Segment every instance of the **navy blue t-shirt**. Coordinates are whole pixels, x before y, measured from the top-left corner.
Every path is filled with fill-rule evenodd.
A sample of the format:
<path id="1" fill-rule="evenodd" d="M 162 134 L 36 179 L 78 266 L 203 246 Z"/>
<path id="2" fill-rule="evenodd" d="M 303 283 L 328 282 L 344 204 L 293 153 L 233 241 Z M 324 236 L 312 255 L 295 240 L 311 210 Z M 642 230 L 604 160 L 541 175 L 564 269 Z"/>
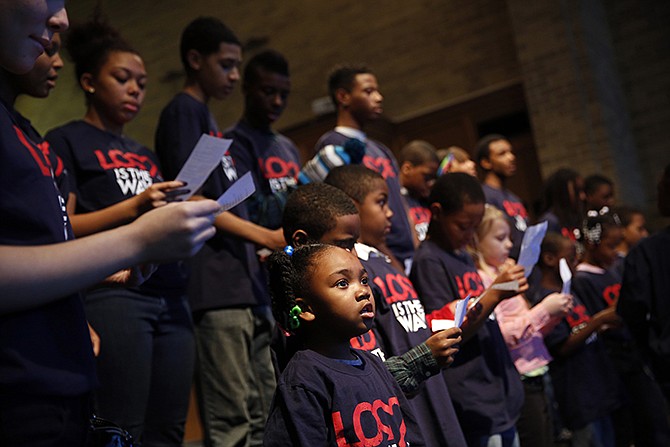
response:
<path id="1" fill-rule="evenodd" d="M 412 283 L 407 276 L 395 269 L 382 253 L 361 244 L 356 244 L 356 249 L 362 264 L 368 273 L 372 285 L 382 293 L 375 294 L 375 326 L 387 354 L 394 356 L 404 354 L 412 348 L 424 342 L 432 335 L 425 318 L 425 312 Z M 466 443 L 457 418 L 446 383 L 441 377 L 427 379 L 419 393 L 410 400 L 415 415 L 422 432 L 426 445 L 438 447 L 449 446 L 465 446 Z"/>
<path id="2" fill-rule="evenodd" d="M 207 106 L 190 95 L 182 92 L 176 95 L 161 112 L 155 136 L 155 150 L 160 162 L 166 180 L 174 180 L 187 160 L 196 144 L 203 133 L 218 137 L 222 136 Z"/>
<path id="3" fill-rule="evenodd" d="M 461 346 L 453 364 L 444 374 L 461 427 L 467 438 L 474 436 L 484 436 L 500 433 L 514 426 L 520 414 L 524 396 L 522 385 L 497 323 L 493 318 L 489 317 L 474 336 Z M 444 251 L 430 240 L 426 240 L 420 246 L 415 255 L 410 278 L 415 286 L 429 317 L 445 318 L 445 305 L 454 300 L 464 298 L 469 294 L 474 298 L 484 293 L 484 286 L 470 255 Z"/>
<path id="4" fill-rule="evenodd" d="M 246 202 L 250 217 L 253 222 L 266 228 L 275 229 L 281 227 L 283 210 L 287 197 L 297 186 L 297 179 L 300 169 L 300 161 L 298 149 L 292 141 L 280 134 L 270 130 L 266 131 L 254 128 L 243 120 L 224 132 L 225 137 L 234 140 L 230 151 L 240 176 L 251 171 L 257 191 Z"/>
<path id="5" fill-rule="evenodd" d="M 573 430 L 581 428 L 594 421 L 609 415 L 622 404 L 622 388 L 617 374 L 598 335 L 595 331 L 580 348 L 566 357 L 558 356 L 557 351 L 573 331 L 577 331 L 591 320 L 591 315 L 578 296 L 573 293 L 573 309 L 545 338 L 545 343 L 555 359 L 550 364 L 550 371 L 556 399 L 562 419 L 567 428 Z M 532 299 L 534 306 L 554 290 L 538 289 L 537 294 Z"/>
<path id="6" fill-rule="evenodd" d="M 363 163 L 366 167 L 379 173 L 386 180 L 389 190 L 389 206 L 394 213 L 391 219 L 391 231 L 387 238 L 387 246 L 401 262 L 412 258 L 414 251 L 414 246 L 411 226 L 407 216 L 407 210 L 402 195 L 398 176 L 399 170 L 397 162 L 390 149 L 380 143 L 368 138 L 365 142 L 366 146 L 366 152 L 363 159 Z M 315 147 L 315 152 L 328 145 L 336 145 L 343 146 L 351 137 L 332 130 L 320 137 Z"/>
<path id="7" fill-rule="evenodd" d="M 520 198 L 507 189 L 497 189 L 483 183 L 482 188 L 485 194 L 486 202 L 498 208 L 507 216 L 511 229 L 511 237 L 513 245 L 509 255 L 514 259 L 518 258 L 522 240 L 528 224 L 528 213 Z"/>
<path id="8" fill-rule="evenodd" d="M 24 311 L 11 313 L 0 316 L 0 395 L 14 393 L 59 396 L 77 396 L 88 392 L 96 386 L 94 359 L 82 303 L 78 294 L 73 294 L 45 305 Z M 36 144 L 19 127 L 10 114 L 10 108 L 0 103 L 0 216 L 0 244 L 14 246 L 28 246 L 59 243 L 73 238 L 64 203 L 55 184 L 49 160 Z"/>
<path id="9" fill-rule="evenodd" d="M 70 176 L 70 186 L 77 197 L 76 214 L 86 213 L 103 209 L 142 193 L 153 184 L 164 181 L 155 153 L 132 139 L 102 130 L 82 120 L 69 123 L 48 132 L 45 138 L 63 162 Z M 179 263 L 162 264 L 145 283 L 132 289 L 144 293 L 178 295 L 182 294 L 186 284 L 186 277 Z"/>
<path id="10" fill-rule="evenodd" d="M 361 366 L 352 366 L 305 349 L 295 354 L 280 377 L 265 430 L 264 447 L 330 446 L 361 445 L 372 447 L 424 446 L 422 437 L 400 388 L 383 364 L 378 358 L 364 351 L 352 351 L 362 362 Z"/>
<path id="11" fill-rule="evenodd" d="M 264 279 L 258 277 L 258 263 L 253 245 L 223 232 L 217 232 L 215 236 L 207 242 L 199 252 L 188 261 L 189 271 L 188 291 L 189 301 L 193 312 L 224 308 L 250 307 L 256 305 L 264 287 Z M 192 151 L 202 134 L 223 137 L 206 105 L 185 93 L 178 93 L 162 112 L 155 137 L 157 154 L 166 167 L 166 177 L 170 179 L 175 178 Z M 232 158 L 228 152 L 223 158 L 219 167 L 214 170 L 200 192 L 208 198 L 216 199 L 222 194 L 239 178 Z M 248 220 L 248 214 L 243 203 L 228 211 L 239 217 Z M 225 286 L 225 293 L 221 292 Z"/>

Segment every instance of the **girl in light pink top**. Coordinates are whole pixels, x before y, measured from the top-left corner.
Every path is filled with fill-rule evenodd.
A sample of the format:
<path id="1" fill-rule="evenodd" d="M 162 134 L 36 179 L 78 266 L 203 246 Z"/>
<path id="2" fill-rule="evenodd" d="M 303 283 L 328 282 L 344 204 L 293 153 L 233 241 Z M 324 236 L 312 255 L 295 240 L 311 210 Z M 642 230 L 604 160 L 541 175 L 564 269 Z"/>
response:
<path id="1" fill-rule="evenodd" d="M 572 296 L 564 294 L 555 293 L 546 297 L 542 302 L 531 308 L 529 303 L 523 295 L 517 295 L 498 304 L 492 316 L 496 318 L 515 365 L 522 379 L 526 396 L 523 409 L 517 425 L 522 445 L 545 446 L 553 446 L 553 430 L 546 396 L 544 392 L 544 382 L 549 363 L 552 359 L 542 338 L 555 327 L 572 306 Z M 510 227 L 503 213 L 495 207 L 487 205 L 482 221 L 477 230 L 476 247 L 475 255 L 479 273 L 486 287 L 490 286 L 497 275 L 500 268 L 509 263 L 514 263 L 509 254 L 512 244 L 510 237 Z"/>

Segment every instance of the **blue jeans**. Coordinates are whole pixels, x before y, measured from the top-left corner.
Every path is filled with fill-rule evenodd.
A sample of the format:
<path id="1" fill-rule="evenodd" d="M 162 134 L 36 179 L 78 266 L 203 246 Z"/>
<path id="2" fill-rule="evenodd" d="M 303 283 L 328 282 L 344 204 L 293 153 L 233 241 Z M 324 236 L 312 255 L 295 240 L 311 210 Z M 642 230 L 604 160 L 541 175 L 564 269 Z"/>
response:
<path id="1" fill-rule="evenodd" d="M 211 447 L 245 446 L 262 445 L 263 430 L 269 409 L 269 398 L 275 387 L 269 348 L 269 326 L 260 316 L 256 318 L 250 308 L 231 308 L 206 311 L 195 317 L 195 327 L 198 350 L 198 357 L 196 377 L 196 387 L 206 446 Z"/>
<path id="2" fill-rule="evenodd" d="M 100 334 L 101 348 L 97 361 L 100 386 L 96 393 L 96 415 L 115 422 L 130 432 L 134 438 L 149 446 L 182 446 L 195 360 L 195 346 L 190 309 L 185 296 L 167 297 L 148 296 L 126 289 L 100 289 L 88 293 L 86 297 L 86 310 L 89 323 Z"/>

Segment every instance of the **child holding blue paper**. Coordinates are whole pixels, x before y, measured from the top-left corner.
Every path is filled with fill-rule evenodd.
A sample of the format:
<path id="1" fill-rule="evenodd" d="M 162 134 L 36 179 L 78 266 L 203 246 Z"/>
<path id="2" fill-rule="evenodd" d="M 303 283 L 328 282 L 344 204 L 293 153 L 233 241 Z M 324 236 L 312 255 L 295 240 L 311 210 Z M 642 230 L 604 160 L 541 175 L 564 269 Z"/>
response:
<path id="1" fill-rule="evenodd" d="M 544 343 L 543 337 L 555 327 L 572 307 L 572 296 L 560 293 L 552 293 L 537 305 L 531 308 L 524 295 L 520 294 L 501 302 L 494 311 L 501 331 L 524 386 L 525 397 L 520 417 L 517 424 L 521 445 L 544 447 L 553 447 L 554 439 L 549 405 L 545 392 L 544 381 L 549 369 L 548 364 L 552 359 Z M 490 205 L 486 205 L 483 219 L 477 229 L 476 258 L 479 273 L 485 286 L 491 285 L 500 268 L 514 262 L 509 256 L 512 245 L 508 221 L 500 210 Z"/>
<path id="2" fill-rule="evenodd" d="M 462 327 L 464 343 L 448 373 L 444 375 L 461 425 L 469 445 L 485 445 L 490 441 L 505 446 L 519 445 L 515 426 L 523 401 L 522 385 L 496 321 L 489 317 L 496 305 L 505 299 L 528 290 L 522 266 L 505 266 L 495 280 L 494 284 L 518 281 L 518 290 L 486 289 L 471 256 L 466 251 L 484 214 L 485 196 L 476 178 L 464 173 L 450 173 L 438 178 L 429 197 L 431 217 L 427 238 L 418 249 L 410 276 L 427 314 L 427 319 L 453 319 L 453 306 L 455 301 L 468 295 L 479 298 L 468 313 Z"/>

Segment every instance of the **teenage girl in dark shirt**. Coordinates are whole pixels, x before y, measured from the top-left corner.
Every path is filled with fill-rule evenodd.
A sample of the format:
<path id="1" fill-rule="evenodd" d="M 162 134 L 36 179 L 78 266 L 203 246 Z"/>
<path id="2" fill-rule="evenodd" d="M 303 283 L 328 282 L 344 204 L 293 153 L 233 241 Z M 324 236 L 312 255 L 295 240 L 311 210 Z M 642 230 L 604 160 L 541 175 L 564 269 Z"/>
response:
<path id="1" fill-rule="evenodd" d="M 180 186 L 180 182 L 163 182 L 157 158 L 150 150 L 124 135 L 124 126 L 135 117 L 143 103 L 147 76 L 142 59 L 109 25 L 99 18 L 72 28 L 66 38 L 66 48 L 75 64 L 75 70 L 86 97 L 87 109 L 83 119 L 71 122 L 49 132 L 46 138 L 63 160 L 72 179 L 72 193 L 68 205 L 75 235 L 83 236 L 127 223 L 149 210 L 165 205 L 171 191 Z M 85 298 L 86 312 L 92 327 L 101 335 L 103 346 L 97 362 L 101 385 L 96 394 L 96 408 L 100 416 L 117 422 L 146 444 L 181 445 L 195 358 L 195 350 L 191 318 L 179 264 L 161 265 L 147 281 L 138 287 L 118 288 L 98 288 L 87 292 Z"/>

